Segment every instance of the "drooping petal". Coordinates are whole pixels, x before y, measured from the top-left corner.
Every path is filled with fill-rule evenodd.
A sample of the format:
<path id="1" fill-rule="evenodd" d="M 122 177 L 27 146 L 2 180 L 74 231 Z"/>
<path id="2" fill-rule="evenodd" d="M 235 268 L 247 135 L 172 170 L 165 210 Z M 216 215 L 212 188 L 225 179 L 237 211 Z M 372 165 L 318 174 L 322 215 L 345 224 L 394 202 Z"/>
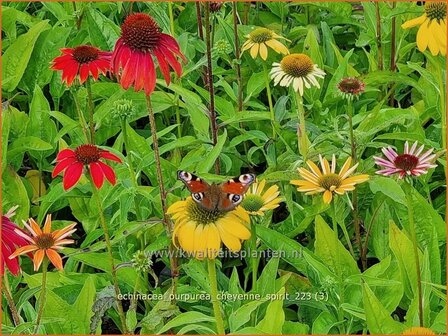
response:
<path id="1" fill-rule="evenodd" d="M 63 186 L 64 190 L 67 190 L 73 187 L 79 180 L 83 172 L 83 164 L 79 162 L 75 162 L 66 169 L 64 174 L 63 181 Z"/>
<path id="2" fill-rule="evenodd" d="M 40 249 L 38 249 L 35 253 L 33 258 L 34 270 L 34 271 L 38 271 L 45 255 L 45 254 L 44 250 Z"/>
<path id="3" fill-rule="evenodd" d="M 76 158 L 75 158 L 70 157 L 56 164 L 52 173 L 52 178 L 55 178 L 59 173 L 63 171 L 72 164 L 76 162 Z"/>
<path id="4" fill-rule="evenodd" d="M 97 189 L 100 189 L 102 187 L 104 180 L 104 176 L 103 171 L 97 162 L 94 162 L 89 165 L 90 174 L 95 185 Z"/>
<path id="5" fill-rule="evenodd" d="M 63 270 L 63 265 L 61 256 L 54 250 L 52 249 L 47 249 L 46 252 L 46 254 L 52 264 L 59 270 Z"/>
<path id="6" fill-rule="evenodd" d="M 122 163 L 122 160 L 116 155 L 108 151 L 104 150 L 102 150 L 100 154 L 100 157 L 104 159 L 111 160 L 120 163 Z"/>
<path id="7" fill-rule="evenodd" d="M 116 181 L 116 176 L 114 171 L 111 167 L 104 163 L 100 161 L 99 160 L 98 164 L 100 168 L 101 168 L 104 175 L 107 179 L 112 185 L 115 185 Z"/>
<path id="8" fill-rule="evenodd" d="M 71 149 L 70 149 L 67 148 L 62 150 L 57 154 L 56 161 L 58 161 L 58 162 L 68 158 L 76 158 L 76 156 L 75 152 Z"/>

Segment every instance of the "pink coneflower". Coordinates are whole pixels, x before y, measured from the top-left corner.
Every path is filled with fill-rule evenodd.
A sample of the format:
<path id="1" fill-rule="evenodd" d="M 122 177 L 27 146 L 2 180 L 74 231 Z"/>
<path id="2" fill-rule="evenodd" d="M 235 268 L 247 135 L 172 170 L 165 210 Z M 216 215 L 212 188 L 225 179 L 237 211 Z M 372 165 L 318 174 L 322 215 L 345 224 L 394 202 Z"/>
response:
<path id="1" fill-rule="evenodd" d="M 20 273 L 21 268 L 17 257 L 10 257 L 16 249 L 24 246 L 28 244 L 27 240 L 26 240 L 15 231 L 24 232 L 14 223 L 9 219 L 15 214 L 14 210 L 18 207 L 15 207 L 6 214 L 2 215 L 1 224 L 2 236 L 1 243 L 0 266 L 0 276 L 3 276 L 4 272 L 4 266 L 6 266 L 13 275 L 16 276 Z M 32 254 L 28 253 L 28 257 L 32 258 Z"/>
<path id="2" fill-rule="evenodd" d="M 79 75 L 80 84 L 83 84 L 87 79 L 90 73 L 95 80 L 98 79 L 99 73 L 105 74 L 110 68 L 110 61 L 112 53 L 107 51 L 102 51 L 95 47 L 87 45 L 84 45 L 73 48 L 65 48 L 61 49 L 63 55 L 55 58 L 52 62 L 51 69 L 62 71 L 62 81 L 66 83 L 70 87 L 75 78 Z"/>
<path id="3" fill-rule="evenodd" d="M 169 35 L 162 33 L 160 27 L 152 17 L 144 13 L 136 13 L 127 17 L 121 27 L 121 36 L 117 41 L 113 53 L 111 63 L 113 73 L 119 78 L 120 84 L 125 90 L 132 86 L 136 92 L 144 89 L 146 95 L 150 95 L 154 90 L 156 83 L 156 74 L 153 56 L 157 61 L 161 72 L 164 77 L 167 84 L 170 84 L 170 66 L 175 72 L 179 78 L 182 73 L 182 67 L 176 58 L 179 57 L 185 61 L 187 60 L 182 53 L 176 40 Z"/>
<path id="4" fill-rule="evenodd" d="M 418 142 L 416 141 L 410 149 L 407 141 L 405 144 L 404 149 L 404 153 L 399 155 L 397 152 L 390 147 L 381 149 L 386 158 L 374 157 L 376 164 L 385 168 L 376 172 L 378 174 L 389 176 L 398 173 L 400 180 L 406 176 L 419 176 L 427 173 L 428 169 L 438 166 L 432 163 L 437 154 L 432 154 L 434 149 L 432 148 L 423 153 L 424 145 L 421 145 L 417 150 Z"/>

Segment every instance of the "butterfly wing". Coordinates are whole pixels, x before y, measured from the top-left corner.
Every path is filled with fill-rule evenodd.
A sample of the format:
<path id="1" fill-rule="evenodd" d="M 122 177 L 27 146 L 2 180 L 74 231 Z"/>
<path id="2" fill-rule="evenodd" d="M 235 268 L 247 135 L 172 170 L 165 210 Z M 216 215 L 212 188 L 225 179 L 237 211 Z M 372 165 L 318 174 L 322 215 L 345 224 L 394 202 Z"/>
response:
<path id="1" fill-rule="evenodd" d="M 182 181 L 190 192 L 193 200 L 204 208 L 211 209 L 213 208 L 213 203 L 208 196 L 210 188 L 210 185 L 197 176 L 191 173 L 184 171 L 178 171 L 178 179 Z"/>
<path id="2" fill-rule="evenodd" d="M 244 195 L 255 180 L 256 176 L 253 174 L 242 174 L 238 178 L 234 178 L 220 185 L 223 194 L 220 200 L 219 209 L 221 210 L 228 211 L 232 210 L 242 202 Z"/>

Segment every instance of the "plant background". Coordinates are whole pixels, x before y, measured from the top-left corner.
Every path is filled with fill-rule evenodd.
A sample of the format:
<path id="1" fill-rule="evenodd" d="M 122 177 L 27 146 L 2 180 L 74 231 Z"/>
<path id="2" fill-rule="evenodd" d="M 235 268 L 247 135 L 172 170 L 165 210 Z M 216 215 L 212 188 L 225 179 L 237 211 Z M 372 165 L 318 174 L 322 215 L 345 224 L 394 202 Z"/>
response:
<path id="1" fill-rule="evenodd" d="M 347 239 L 334 240 L 327 206 L 319 199 L 299 195 L 289 183 L 303 163 L 297 149 L 296 135 L 297 121 L 294 95 L 283 88 L 273 88 L 275 116 L 281 130 L 273 142 L 261 63 L 244 53 L 240 61 L 243 81 L 244 110 L 238 111 L 231 2 L 213 14 L 213 41 L 228 47 L 224 52 L 215 47 L 212 54 L 216 109 L 220 126 L 218 144 L 212 145 L 207 107 L 210 98 L 203 81 L 206 45 L 198 36 L 195 3 L 174 3 L 174 34 L 188 60 L 182 78 L 168 86 L 160 79 L 152 98 L 158 125 L 165 182 L 170 189 L 168 204 L 188 195 L 176 178 L 177 169 L 194 171 L 206 180 L 221 180 L 210 173 L 217 158 L 221 165 L 221 174 L 229 177 L 250 171 L 279 186 L 286 202 L 259 223 L 260 250 L 302 251 L 302 258 L 262 258 L 257 288 L 250 288 L 247 260 L 224 259 L 217 277 L 221 289 L 230 293 L 252 292 L 263 296 L 284 290 L 293 296 L 289 301 L 222 301 L 228 331 L 235 333 L 356 333 L 368 331 L 373 334 L 398 333 L 417 323 L 416 276 L 410 240 L 406 232 L 408 224 L 405 194 L 397 181 L 377 176 L 357 188 L 364 236 L 369 228 L 368 269 L 364 271 L 347 250 Z M 91 201 L 88 181 L 65 194 L 61 178 L 51 179 L 55 156 L 60 148 L 82 144 L 82 136 L 70 90 L 61 83 L 60 73 L 49 70 L 49 62 L 60 53 L 58 48 L 89 44 L 112 51 L 131 3 L 121 2 L 2 2 L 2 211 L 18 204 L 16 224 L 33 216 L 41 223 L 47 213 L 52 213 L 56 228 L 77 221 L 76 246 L 65 249 L 65 271 L 48 273 L 49 289 L 43 323 L 47 333 L 86 334 L 90 332 L 117 333 L 118 318 L 113 308 L 110 273 L 95 203 Z M 267 27 L 288 38 L 291 52 L 306 52 L 327 74 L 322 88 L 305 91 L 307 125 L 312 145 L 309 157 L 315 160 L 318 154 L 346 156 L 350 155 L 345 102 L 337 96 L 336 85 L 344 76 L 359 76 L 367 83 L 366 92 L 355 104 L 354 124 L 361 171 L 374 175 L 374 156 L 383 146 L 394 145 L 401 149 L 405 140 L 416 141 L 441 151 L 441 78 L 445 78 L 444 60 L 416 51 L 415 30 L 403 31 L 399 27 L 404 20 L 422 14 L 422 7 L 414 3 L 380 3 L 383 65 L 378 63 L 375 4 L 369 2 L 355 3 L 329 2 L 302 3 L 258 2 L 238 5 L 240 16 L 247 23 L 238 26 L 240 45 L 254 26 Z M 114 188 L 107 184 L 101 191 L 117 263 L 129 262 L 136 250 L 160 251 L 170 244 L 161 223 L 153 220 L 162 217 L 144 94 L 123 90 L 109 77 L 92 84 L 95 106 L 96 144 L 112 147 L 114 152 L 133 162 L 138 184 L 126 164 L 115 167 L 119 183 Z M 425 324 L 439 334 L 446 332 L 446 248 L 444 155 L 437 162 L 439 167 L 416 181 L 412 199 L 422 260 Z M 214 333 L 214 322 L 208 301 L 178 302 L 176 307 L 164 301 L 141 301 L 125 305 L 129 327 L 138 333 L 177 332 Z M 3 314 L 2 332 L 26 333 L 36 315 L 35 302 L 42 274 L 33 272 L 30 260 L 22 258 L 23 275 L 9 279 L 24 323 L 14 329 L 7 314 Z M 122 293 L 163 293 L 170 290 L 166 258 L 155 258 L 153 268 L 161 284 L 155 288 L 153 278 L 130 267 L 121 267 L 118 272 Z M 178 293 L 209 292 L 206 270 L 200 261 L 183 259 Z M 153 16 L 164 32 L 171 32 L 168 3 L 133 3 L 133 12 L 143 11 Z M 112 113 L 116 100 L 127 98 L 134 103 L 134 113 L 124 126 Z M 337 220 L 354 237 L 347 199 L 338 203 Z M 391 71 L 391 19 L 396 19 L 397 70 Z M 83 87 L 73 89 L 87 118 L 87 93 Z M 326 293 L 327 300 L 295 298 L 297 292 Z M 130 149 L 123 151 L 123 132 L 127 133 Z M 268 64 L 280 58 L 270 52 Z M 175 111 L 180 111 L 181 123 L 177 124 Z"/>

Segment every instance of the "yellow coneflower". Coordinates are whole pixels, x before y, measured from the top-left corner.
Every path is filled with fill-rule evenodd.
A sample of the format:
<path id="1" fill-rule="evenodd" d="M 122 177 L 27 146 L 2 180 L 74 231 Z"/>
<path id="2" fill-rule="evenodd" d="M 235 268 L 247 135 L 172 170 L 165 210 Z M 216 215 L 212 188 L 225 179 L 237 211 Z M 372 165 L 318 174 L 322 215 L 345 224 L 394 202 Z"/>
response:
<path id="1" fill-rule="evenodd" d="M 431 329 L 422 327 L 413 327 L 411 328 L 406 330 L 401 334 L 404 335 L 436 335 Z"/>
<path id="2" fill-rule="evenodd" d="M 439 53 L 444 56 L 446 55 L 446 50 L 447 28 L 446 24 L 447 4 L 443 2 L 435 2 L 427 1 L 425 4 L 425 13 L 419 17 L 413 19 L 403 23 L 401 27 L 404 29 L 408 29 L 416 26 L 420 26 L 417 33 L 417 46 L 420 51 L 423 52 L 429 47 L 430 52 L 434 56 L 438 55 Z"/>
<path id="3" fill-rule="evenodd" d="M 273 67 L 270 73 L 271 77 L 274 81 L 274 85 L 278 85 L 286 87 L 293 86 L 295 92 L 298 92 L 303 97 L 304 87 L 309 88 L 312 86 L 321 87 L 316 78 L 322 78 L 325 76 L 325 72 L 318 68 L 318 65 L 313 63 L 310 57 L 304 54 L 290 54 L 283 58 L 280 63 L 273 63 Z"/>
<path id="4" fill-rule="evenodd" d="M 303 168 L 298 169 L 299 174 L 305 179 L 303 180 L 290 180 L 291 184 L 299 186 L 297 190 L 310 195 L 323 192 L 323 201 L 328 204 L 331 203 L 334 193 L 342 195 L 347 191 L 351 191 L 355 189 L 355 185 L 367 181 L 370 177 L 365 174 L 357 175 L 349 177 L 356 170 L 358 163 L 351 167 L 352 157 L 348 158 L 342 167 L 340 172 L 336 175 L 336 159 L 334 154 L 332 158 L 331 167 L 328 161 L 320 155 L 319 155 L 322 172 L 314 162 L 308 160 L 307 164 L 310 170 Z"/>
<path id="5" fill-rule="evenodd" d="M 266 28 L 258 28 L 253 30 L 250 34 L 246 35 L 247 41 L 243 44 L 242 49 L 242 53 L 250 48 L 250 55 L 254 60 L 260 53 L 261 59 L 266 60 L 268 56 L 268 47 L 278 53 L 285 54 L 289 54 L 288 48 L 276 39 L 287 39 Z"/>
<path id="6" fill-rule="evenodd" d="M 250 215 L 263 215 L 265 211 L 271 210 L 277 208 L 283 200 L 279 195 L 278 185 L 274 185 L 270 187 L 264 192 L 266 181 L 264 179 L 259 182 L 255 182 L 246 193 L 241 205 Z"/>
<path id="7" fill-rule="evenodd" d="M 199 205 L 189 196 L 186 200 L 177 202 L 170 206 L 167 212 L 171 217 L 174 222 L 173 243 L 180 246 L 185 252 L 200 260 L 205 258 L 212 259 L 216 258 L 222 242 L 233 252 L 238 252 L 241 248 L 241 241 L 249 239 L 251 235 L 249 228 L 250 216 L 241 206 L 231 211 L 209 210 L 204 208 Z"/>
<path id="8" fill-rule="evenodd" d="M 30 218 L 28 223 L 24 222 L 25 226 L 31 234 L 30 236 L 20 230 L 16 229 L 15 232 L 26 240 L 31 243 L 16 250 L 9 258 L 11 259 L 17 256 L 31 252 L 34 253 L 33 258 L 34 270 L 37 271 L 40 267 L 45 256 L 49 259 L 52 264 L 59 270 L 63 269 L 62 259 L 57 250 L 63 248 L 63 245 L 73 243 L 74 241 L 66 238 L 76 231 L 75 227 L 76 223 L 71 224 L 62 229 L 51 232 L 51 215 L 47 215 L 43 231 L 39 226 L 34 219 Z"/>

